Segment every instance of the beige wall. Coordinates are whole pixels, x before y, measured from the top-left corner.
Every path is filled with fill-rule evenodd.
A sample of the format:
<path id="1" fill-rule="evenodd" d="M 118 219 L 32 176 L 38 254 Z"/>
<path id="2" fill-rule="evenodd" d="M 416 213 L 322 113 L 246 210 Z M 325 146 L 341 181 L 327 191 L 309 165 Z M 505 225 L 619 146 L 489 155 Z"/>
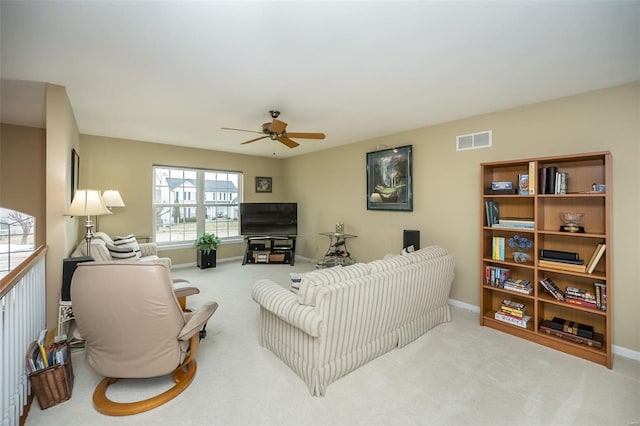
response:
<path id="1" fill-rule="evenodd" d="M 639 259 L 637 253 L 640 230 L 638 217 L 640 210 L 640 154 L 638 139 L 640 132 L 640 83 L 627 85 L 437 125 L 297 157 L 286 160 L 286 174 L 297 178 L 289 180 L 291 197 L 299 202 L 300 254 L 316 257 L 326 250 L 326 238 L 319 236 L 319 232 L 332 230 L 336 221 L 345 221 L 345 231 L 359 236 L 348 245 L 351 252 L 358 261 L 369 261 L 401 250 L 403 229 L 420 229 L 421 245 L 438 244 L 445 247 L 456 256 L 456 277 L 450 298 L 475 306 L 479 305 L 480 259 L 480 162 L 609 150 L 613 157 L 613 224 L 614 344 L 640 352 L 640 320 Z M 412 213 L 371 211 L 366 210 L 366 154 L 382 144 L 389 146 L 413 145 L 414 209 Z M 486 130 L 493 130 L 493 144 L 491 148 L 457 152 L 455 148 L 456 136 Z"/>
<path id="2" fill-rule="evenodd" d="M 636 304 L 640 301 L 639 280 L 639 265 L 636 248 L 640 233 L 638 214 L 640 210 L 640 154 L 636 137 L 640 132 L 640 82 L 433 126 L 283 160 L 273 159 L 86 135 L 81 136 L 81 183 L 97 189 L 120 189 L 127 206 L 101 221 L 100 228 L 110 234 L 132 233 L 146 235 L 151 233 L 151 165 L 156 164 L 237 170 L 245 172 L 245 201 L 297 201 L 299 205 L 299 230 L 298 255 L 319 258 L 327 248 L 328 242 L 319 232 L 333 231 L 336 221 L 344 221 L 346 232 L 359 235 L 348 244 L 352 254 L 358 261 L 369 261 L 402 249 L 402 229 L 420 229 L 421 245 L 440 244 L 456 256 L 456 276 L 451 297 L 470 305 L 479 306 L 480 191 L 480 162 L 608 150 L 613 154 L 614 213 L 613 217 L 614 345 L 640 352 L 640 336 L 637 329 L 640 317 Z M 414 145 L 414 212 L 367 211 L 366 206 L 365 154 L 384 144 L 388 146 Z M 455 136 L 485 130 L 493 130 L 493 148 L 456 152 Z M 252 189 L 254 176 L 274 176 L 273 194 L 255 194 Z M 165 251 L 176 264 L 195 262 L 193 249 Z M 242 244 L 221 246 L 218 258 L 238 256 L 242 253 Z M 628 252 L 635 256 L 630 262 Z"/>
<path id="3" fill-rule="evenodd" d="M 78 218 L 65 217 L 64 213 L 71 202 L 70 186 L 71 178 L 71 152 L 72 148 L 78 149 L 79 139 L 79 133 L 71 105 L 64 87 L 48 84 L 46 95 L 46 215 L 47 226 L 46 239 L 49 250 L 47 255 L 46 268 L 47 292 L 46 296 L 47 314 L 47 327 L 52 328 L 57 325 L 58 305 L 62 279 L 62 260 L 68 257 L 77 240 Z"/>
<path id="4" fill-rule="evenodd" d="M 119 189 L 126 207 L 114 209 L 114 215 L 101 217 L 99 222 L 100 230 L 110 235 L 124 235 L 131 233 L 138 235 L 152 235 L 152 221 L 153 215 L 152 204 L 152 165 L 178 166 L 238 171 L 244 172 L 244 192 L 245 201 L 287 201 L 286 188 L 282 165 L 282 160 L 159 144 L 89 135 L 81 135 L 81 174 L 80 181 L 83 187 L 101 190 L 110 189 Z M 195 249 L 188 247 L 183 249 L 163 250 L 161 256 L 171 257 L 174 264 L 195 263 Z M 218 258 L 234 257 L 243 255 L 244 246 L 242 243 L 222 244 L 217 251 Z M 255 193 L 254 187 L 255 176 L 271 176 L 273 180 L 273 193 Z"/>
<path id="5" fill-rule="evenodd" d="M 0 129 L 0 206 L 26 213 L 36 218 L 35 241 L 37 246 L 44 245 L 46 240 L 45 200 L 45 175 L 46 171 L 45 144 L 46 133 L 44 129 L 29 127 L 1 124 Z"/>

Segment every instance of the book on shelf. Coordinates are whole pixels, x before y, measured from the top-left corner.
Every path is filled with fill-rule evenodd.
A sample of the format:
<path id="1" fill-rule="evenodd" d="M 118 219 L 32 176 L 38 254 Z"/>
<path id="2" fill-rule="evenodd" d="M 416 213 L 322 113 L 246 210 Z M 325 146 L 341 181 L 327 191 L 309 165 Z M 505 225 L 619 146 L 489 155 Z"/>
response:
<path id="1" fill-rule="evenodd" d="M 566 333 L 563 331 L 554 329 L 551 325 L 551 321 L 547 320 L 543 320 L 540 324 L 539 329 L 540 331 L 548 334 L 554 336 L 577 343 L 597 348 L 602 348 L 604 339 L 602 334 L 594 332 L 591 339 L 572 334 L 573 333 Z"/>
<path id="2" fill-rule="evenodd" d="M 499 209 L 499 204 L 496 202 L 491 201 L 493 202 L 490 202 L 491 211 L 492 223 L 491 227 L 495 224 L 499 223 L 500 216 Z"/>
<path id="3" fill-rule="evenodd" d="M 602 311 L 606 311 L 606 286 L 604 283 L 600 283 L 596 282 L 594 285 L 596 296 L 596 308 Z"/>
<path id="4" fill-rule="evenodd" d="M 567 173 L 565 172 L 556 172 L 555 186 L 554 190 L 555 189 L 554 193 L 557 194 L 566 194 L 567 192 Z"/>
<path id="5" fill-rule="evenodd" d="M 526 310 L 526 305 L 522 304 L 523 303 L 514 302 L 508 299 L 504 299 L 501 304 L 500 310 L 508 314 L 521 319 L 524 315 Z"/>
<path id="6" fill-rule="evenodd" d="M 509 276 L 510 270 L 506 268 L 502 268 L 493 266 L 485 266 L 485 284 L 490 286 L 502 288 L 504 282 Z"/>
<path id="7" fill-rule="evenodd" d="M 584 260 L 579 259 L 575 260 L 544 256 L 541 254 L 539 258 L 541 260 L 551 262 L 566 264 L 573 265 L 584 265 Z"/>
<path id="8" fill-rule="evenodd" d="M 591 301 L 580 298 L 579 298 L 572 296 L 566 295 L 565 298 L 565 302 L 579 306 L 585 307 L 593 309 L 597 309 L 597 305 L 595 301 Z"/>
<path id="9" fill-rule="evenodd" d="M 539 169 L 539 194 L 554 194 L 555 192 L 556 179 L 557 167 L 553 166 L 548 167 L 544 167 Z"/>
<path id="10" fill-rule="evenodd" d="M 556 250 L 546 249 L 540 249 L 540 258 L 544 258 L 550 260 L 559 260 L 559 261 L 563 260 L 572 262 L 576 261 L 580 261 L 580 263 L 584 263 L 580 260 L 578 252 L 572 252 Z"/>
<path id="11" fill-rule="evenodd" d="M 493 237 L 492 242 L 492 259 L 497 260 L 504 260 L 505 241 L 505 237 Z"/>
<path id="12" fill-rule="evenodd" d="M 568 286 L 565 289 L 565 293 L 566 295 L 570 295 L 574 297 L 582 298 L 586 300 L 591 300 L 595 303 L 595 295 L 589 291 L 574 287 Z"/>
<path id="13" fill-rule="evenodd" d="M 603 242 L 602 244 L 598 244 L 591 258 L 586 267 L 586 272 L 590 274 L 594 271 L 597 265 L 601 259 L 606 249 L 606 246 Z"/>
<path id="14" fill-rule="evenodd" d="M 585 273 L 585 266 L 582 264 L 575 264 L 563 262 L 556 260 L 551 260 L 539 259 L 538 263 L 540 267 L 550 268 L 565 271 L 579 273 Z"/>
<path id="15" fill-rule="evenodd" d="M 514 218 L 502 218 L 498 220 L 497 224 L 491 225 L 494 227 L 510 228 L 527 229 L 534 230 L 534 219 Z"/>
<path id="16" fill-rule="evenodd" d="M 533 293 L 533 288 L 530 281 L 510 278 L 504 281 L 503 288 L 512 291 L 520 293 L 529 295 Z"/>
<path id="17" fill-rule="evenodd" d="M 536 192 L 537 185 L 536 178 L 537 173 L 536 169 L 536 165 L 535 161 L 530 161 L 528 166 L 529 184 L 529 194 L 534 195 Z"/>
<path id="18" fill-rule="evenodd" d="M 485 206 L 487 225 L 490 227 L 496 225 L 499 221 L 499 206 L 497 202 L 491 201 L 485 201 Z"/>
<path id="19" fill-rule="evenodd" d="M 501 312 L 514 318 L 518 319 L 522 319 L 524 316 L 524 311 L 520 311 L 511 309 L 507 307 L 501 306 L 500 311 Z"/>
<path id="20" fill-rule="evenodd" d="M 525 316 L 520 319 L 511 316 L 499 311 L 494 314 L 494 319 L 501 321 L 514 325 L 524 328 L 526 328 L 531 318 L 530 316 Z"/>
<path id="21" fill-rule="evenodd" d="M 560 301 L 564 301 L 565 299 L 564 293 L 560 289 L 553 280 L 547 277 L 540 280 L 539 281 L 545 290 L 553 296 L 556 300 Z"/>

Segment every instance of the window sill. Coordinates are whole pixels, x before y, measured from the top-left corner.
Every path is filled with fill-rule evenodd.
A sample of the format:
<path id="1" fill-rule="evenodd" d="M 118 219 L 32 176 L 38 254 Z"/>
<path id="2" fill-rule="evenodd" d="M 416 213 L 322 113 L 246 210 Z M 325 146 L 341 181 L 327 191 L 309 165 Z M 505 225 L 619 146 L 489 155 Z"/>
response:
<path id="1" fill-rule="evenodd" d="M 177 243 L 157 244 L 157 248 L 158 252 L 169 250 L 194 249 L 193 242 L 180 243 L 176 242 Z M 221 242 L 220 245 L 244 243 L 244 239 L 241 237 L 236 237 L 238 238 L 228 239 Z"/>

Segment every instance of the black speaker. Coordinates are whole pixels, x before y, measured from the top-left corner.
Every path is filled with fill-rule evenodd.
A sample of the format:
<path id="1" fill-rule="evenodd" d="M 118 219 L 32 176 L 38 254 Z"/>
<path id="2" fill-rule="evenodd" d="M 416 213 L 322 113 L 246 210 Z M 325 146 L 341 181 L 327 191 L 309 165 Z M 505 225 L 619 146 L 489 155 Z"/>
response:
<path id="1" fill-rule="evenodd" d="M 416 251 L 420 248 L 420 230 L 403 230 L 403 249 L 410 247 L 408 246 L 413 246 Z"/>
<path id="2" fill-rule="evenodd" d="M 71 301 L 71 295 L 70 290 L 72 278 L 78 264 L 95 260 L 91 257 L 76 257 L 76 258 L 63 259 L 63 273 L 62 282 L 61 297 L 61 301 Z"/>

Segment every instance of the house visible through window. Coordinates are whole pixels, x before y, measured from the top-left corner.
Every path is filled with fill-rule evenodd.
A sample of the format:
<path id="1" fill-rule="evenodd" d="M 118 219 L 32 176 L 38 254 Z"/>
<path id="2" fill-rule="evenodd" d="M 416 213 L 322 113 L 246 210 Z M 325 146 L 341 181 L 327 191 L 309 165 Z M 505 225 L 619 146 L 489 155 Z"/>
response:
<path id="1" fill-rule="evenodd" d="M 158 166 L 154 166 L 154 192 L 153 197 L 154 219 L 154 241 L 161 245 L 190 243 L 205 231 L 213 233 L 222 239 L 233 239 L 239 237 L 239 205 L 241 197 L 242 174 L 235 172 Z"/>

